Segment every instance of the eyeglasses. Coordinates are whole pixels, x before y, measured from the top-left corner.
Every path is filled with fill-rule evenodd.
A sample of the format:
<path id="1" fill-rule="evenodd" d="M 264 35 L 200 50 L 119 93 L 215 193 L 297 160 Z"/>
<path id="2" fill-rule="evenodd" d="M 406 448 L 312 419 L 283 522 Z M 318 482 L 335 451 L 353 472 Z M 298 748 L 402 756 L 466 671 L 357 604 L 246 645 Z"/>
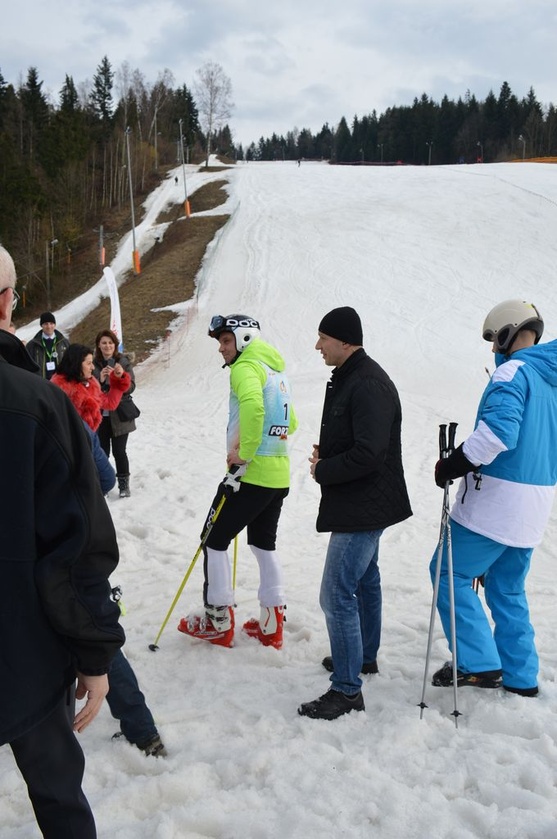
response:
<path id="1" fill-rule="evenodd" d="M 12 309 L 13 312 L 15 310 L 20 299 L 20 296 L 14 287 L 10 286 L 4 288 L 0 290 L 0 295 L 3 294 L 11 288 L 13 292 Z"/>

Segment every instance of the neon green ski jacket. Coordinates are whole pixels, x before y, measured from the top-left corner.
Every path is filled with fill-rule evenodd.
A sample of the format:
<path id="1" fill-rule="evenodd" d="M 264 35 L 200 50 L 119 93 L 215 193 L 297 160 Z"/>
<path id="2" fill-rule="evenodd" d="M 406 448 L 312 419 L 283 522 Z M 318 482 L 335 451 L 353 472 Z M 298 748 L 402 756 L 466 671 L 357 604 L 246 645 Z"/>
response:
<path id="1" fill-rule="evenodd" d="M 279 351 L 257 337 L 242 352 L 230 368 L 230 405 L 227 435 L 227 452 L 237 451 L 240 458 L 250 463 L 241 481 L 270 488 L 288 488 L 290 481 L 289 458 L 287 448 L 288 435 L 296 430 L 298 423 L 291 400 L 289 382 L 284 372 L 285 363 Z"/>

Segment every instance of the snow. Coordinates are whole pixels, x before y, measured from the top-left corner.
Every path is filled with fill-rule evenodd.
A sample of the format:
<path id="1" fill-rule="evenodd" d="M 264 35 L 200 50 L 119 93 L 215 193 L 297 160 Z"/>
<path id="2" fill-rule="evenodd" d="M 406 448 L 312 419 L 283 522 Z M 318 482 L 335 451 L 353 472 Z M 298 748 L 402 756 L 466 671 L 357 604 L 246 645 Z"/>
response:
<path id="1" fill-rule="evenodd" d="M 493 367 L 490 347 L 480 336 L 486 311 L 505 298 L 520 297 L 534 301 L 546 318 L 545 341 L 556 338 L 557 167 L 541 163 L 432 167 L 338 167 L 305 163 L 241 163 L 229 172 L 228 224 L 218 233 L 200 272 L 195 300 L 185 301 L 170 338 L 137 372 L 137 402 L 143 412 L 129 443 L 133 497 L 108 499 L 119 537 L 121 561 L 113 580 L 125 591 L 127 650 L 170 755 L 165 759 L 148 759 L 126 742 L 110 740 L 117 726 L 106 707 L 80 739 L 87 757 L 85 785 L 102 839 L 316 839 L 323 836 L 386 839 L 553 839 L 557 834 L 554 770 L 557 759 L 557 645 L 553 546 L 557 540 L 557 521 L 553 513 L 543 544 L 535 551 L 528 587 L 541 664 L 539 698 L 527 699 L 497 691 L 459 690 L 459 729 L 454 725 L 452 691 L 428 686 L 423 720 L 419 712 L 431 601 L 428 564 L 438 540 L 442 495 L 432 480 L 440 422 L 458 421 L 457 442 L 471 431 L 479 397 Z M 336 305 L 353 305 L 363 317 L 365 349 L 387 369 L 399 389 L 404 411 L 403 456 L 414 516 L 383 535 L 380 565 L 383 579 L 384 623 L 379 675 L 364 677 L 365 712 L 326 722 L 299 717 L 297 706 L 325 692 L 329 681 L 319 662 L 330 651 L 318 594 L 328 536 L 314 531 L 320 490 L 310 478 L 307 459 L 317 435 L 325 386 L 330 373 L 314 348 L 320 317 Z M 300 426 L 291 443 L 292 485 L 278 533 L 289 601 L 284 646 L 280 653 L 238 633 L 233 650 L 193 641 L 175 630 L 181 616 L 201 609 L 202 563 L 198 562 L 160 640 L 159 652 L 149 651 L 198 546 L 205 515 L 224 470 L 229 375 L 206 331 L 211 314 L 243 311 L 261 320 L 265 337 L 285 354 Z M 1 839 L 30 839 L 39 835 L 9 749 L 0 752 Z M 258 567 L 241 535 L 238 548 L 237 623 L 257 614 Z M 142 249 L 149 245 L 155 216 L 166 204 L 183 200 L 183 185 L 174 185 L 175 170 L 152 197 L 136 233 Z M 92 302 L 86 297 L 56 314 L 64 332 Z M 437 619 L 430 674 L 448 658 L 447 646 Z M 130 259 L 131 247 L 127 241 L 112 266 L 117 276 Z M 211 175 L 192 173 L 190 193 Z M 36 323 L 18 331 L 22 338 L 36 330 Z"/>

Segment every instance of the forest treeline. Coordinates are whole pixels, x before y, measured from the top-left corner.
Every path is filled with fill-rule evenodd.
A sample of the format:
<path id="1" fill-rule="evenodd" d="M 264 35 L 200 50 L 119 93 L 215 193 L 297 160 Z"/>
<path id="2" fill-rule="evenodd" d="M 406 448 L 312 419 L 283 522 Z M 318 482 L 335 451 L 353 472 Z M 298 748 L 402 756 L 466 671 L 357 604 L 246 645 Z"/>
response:
<path id="1" fill-rule="evenodd" d="M 527 96 L 519 100 L 505 81 L 497 96 L 491 91 L 482 102 L 469 92 L 455 102 L 445 95 L 439 104 L 425 93 L 410 106 L 393 106 L 378 116 L 375 110 L 363 117 L 354 116 L 351 124 L 343 117 L 333 129 L 326 123 L 316 135 L 307 129 L 289 131 L 285 137 L 274 135 L 249 146 L 246 155 L 249 159 L 268 160 L 325 159 L 335 163 L 360 163 L 451 164 L 461 162 L 493 162 L 525 157 L 557 156 L 557 112 L 552 103 L 544 110 L 532 87 Z"/>
<path id="2" fill-rule="evenodd" d="M 557 113 L 552 103 L 544 109 L 532 89 L 520 101 L 504 81 L 497 97 L 492 91 L 482 102 L 469 93 L 455 102 L 445 96 L 439 104 L 425 94 L 408 106 L 393 106 L 378 116 L 376 111 L 348 122 L 344 116 L 333 129 L 326 123 L 317 134 L 306 128 L 262 139 L 246 148 L 235 146 L 229 124 L 218 124 L 205 137 L 199 111 L 202 94 L 194 87 L 176 86 L 171 72 L 165 69 L 154 84 L 146 81 L 142 73 L 125 63 L 115 71 L 105 55 L 91 80 L 77 85 L 68 74 L 55 102 L 44 94 L 38 68 L 29 68 L 26 80 L 15 87 L 0 75 L 0 239 L 13 254 L 29 305 L 47 304 L 52 286 L 63 277 L 71 284 L 73 259 L 102 225 L 106 216 L 121 208 L 123 219 L 130 206 L 130 191 L 137 202 L 153 189 L 168 166 L 201 159 L 208 146 L 231 159 L 266 160 L 324 159 L 334 163 L 369 163 L 442 164 L 557 155 Z"/>
<path id="3" fill-rule="evenodd" d="M 98 66 L 92 81 L 76 85 L 72 77 L 67 75 L 56 102 L 50 101 L 44 93 L 37 68 L 29 68 L 25 82 L 16 87 L 6 81 L 0 71 L 0 240 L 13 254 L 27 304 L 48 307 L 57 281 L 67 283 L 80 250 L 89 245 L 94 230 L 97 235 L 107 215 L 120 208 L 131 213 L 130 190 L 136 203 L 153 189 L 168 166 L 201 158 L 206 142 L 193 93 L 185 84 L 176 88 L 171 72 L 165 69 L 154 84 L 148 83 L 139 70 L 132 70 L 126 62 L 115 72 L 105 56 Z M 225 124 L 213 132 L 212 147 L 232 151 L 230 128 Z M 91 267 L 91 280 L 99 278 L 98 267 Z"/>

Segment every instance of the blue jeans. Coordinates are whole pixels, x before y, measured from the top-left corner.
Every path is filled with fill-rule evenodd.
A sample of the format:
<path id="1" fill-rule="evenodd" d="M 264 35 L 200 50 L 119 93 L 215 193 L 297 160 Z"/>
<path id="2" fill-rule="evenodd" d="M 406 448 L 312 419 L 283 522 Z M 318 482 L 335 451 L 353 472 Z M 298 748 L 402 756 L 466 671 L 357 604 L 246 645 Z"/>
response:
<path id="1" fill-rule="evenodd" d="M 329 636 L 334 669 L 330 678 L 333 689 L 349 695 L 357 694 L 361 690 L 362 682 L 359 676 L 363 662 L 375 661 L 379 647 L 381 630 L 381 584 L 378 563 L 379 542 L 382 530 L 350 533 L 332 533 L 327 552 L 320 593 L 320 604 L 325 616 Z"/>
<path id="2" fill-rule="evenodd" d="M 150 741 L 158 732 L 152 715 L 146 703 L 145 698 L 139 687 L 137 679 L 129 662 L 120 649 L 111 662 L 108 676 L 109 680 L 109 691 L 106 697 L 112 716 L 120 722 L 121 731 L 128 741 L 136 745 L 142 745 Z"/>
<path id="3" fill-rule="evenodd" d="M 525 590 L 525 582 L 533 549 L 507 546 L 473 532 L 451 520 L 457 656 L 457 668 L 466 673 L 503 669 L 503 685 L 509 687 L 530 688 L 537 686 L 538 660 Z M 443 549 L 438 598 L 438 609 L 446 636 L 450 643 L 450 611 L 445 540 Z M 495 624 L 493 633 L 480 599 L 472 587 L 473 578 L 485 575 L 485 599 Z M 430 565 L 430 574 L 434 580 L 437 557 L 437 550 Z"/>

